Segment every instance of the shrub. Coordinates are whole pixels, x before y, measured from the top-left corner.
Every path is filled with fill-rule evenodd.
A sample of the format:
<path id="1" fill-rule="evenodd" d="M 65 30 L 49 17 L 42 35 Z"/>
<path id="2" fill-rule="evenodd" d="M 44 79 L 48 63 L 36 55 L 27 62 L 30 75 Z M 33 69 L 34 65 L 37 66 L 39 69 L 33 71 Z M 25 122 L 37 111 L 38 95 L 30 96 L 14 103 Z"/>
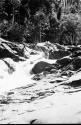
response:
<path id="1" fill-rule="evenodd" d="M 23 34 L 24 28 L 23 26 L 19 26 L 18 23 L 15 22 L 12 26 L 12 23 L 11 22 L 7 22 L 5 23 L 1 23 L 0 27 L 1 37 L 2 37 L 11 41 L 20 42 L 22 41 Z"/>
<path id="2" fill-rule="evenodd" d="M 61 44 L 65 44 L 69 45 L 67 44 L 72 45 L 76 45 L 78 41 L 77 42 L 78 38 L 78 26 L 80 23 L 77 17 L 70 14 L 70 16 L 68 15 L 67 17 L 63 17 L 61 21 L 60 25 L 59 29 L 60 27 L 60 32 L 59 43 Z"/>
<path id="3" fill-rule="evenodd" d="M 75 14 L 77 12 L 76 7 L 75 5 L 72 5 L 69 10 L 71 14 L 72 13 Z"/>

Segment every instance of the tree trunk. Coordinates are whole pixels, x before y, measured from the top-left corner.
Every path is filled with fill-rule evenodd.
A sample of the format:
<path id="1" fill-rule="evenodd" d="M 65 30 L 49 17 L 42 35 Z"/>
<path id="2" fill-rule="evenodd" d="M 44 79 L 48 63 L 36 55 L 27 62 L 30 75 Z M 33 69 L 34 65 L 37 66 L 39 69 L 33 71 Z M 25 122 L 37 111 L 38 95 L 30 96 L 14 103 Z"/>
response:
<path id="1" fill-rule="evenodd" d="M 40 43 L 41 41 L 42 34 L 41 36 L 42 33 L 41 30 L 41 21 L 40 24 Z"/>
<path id="2" fill-rule="evenodd" d="M 13 16 L 12 23 L 12 27 L 14 24 L 15 18 L 15 14 L 14 10 L 15 11 L 13 6 Z"/>

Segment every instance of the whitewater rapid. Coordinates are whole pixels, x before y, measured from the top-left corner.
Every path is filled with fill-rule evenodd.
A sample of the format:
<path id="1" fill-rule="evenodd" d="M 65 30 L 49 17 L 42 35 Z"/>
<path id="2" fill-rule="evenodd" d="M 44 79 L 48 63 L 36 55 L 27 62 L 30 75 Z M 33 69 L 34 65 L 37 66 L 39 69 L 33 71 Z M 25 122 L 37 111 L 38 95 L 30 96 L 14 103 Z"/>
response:
<path id="1" fill-rule="evenodd" d="M 44 53 L 43 52 L 39 52 L 35 55 L 31 55 L 28 60 L 27 58 L 25 61 L 15 62 L 11 59 L 9 58 L 4 59 L 5 61 L 9 63 L 10 67 L 11 65 L 12 67 L 14 70 L 15 71 L 11 71 L 8 67 L 3 60 L 0 60 L 0 93 L 3 93 L 10 90 L 20 87 L 28 85 L 33 83 L 35 81 L 33 80 L 32 79 L 33 75 L 30 74 L 31 71 L 35 64 L 40 61 L 44 61 L 49 63 L 51 64 L 56 62 L 56 60 L 47 59 L 44 57 Z"/>
<path id="2" fill-rule="evenodd" d="M 81 123 L 81 70 L 74 71 L 69 69 L 59 57 L 61 64 L 61 65 L 65 66 L 64 69 L 56 69 L 52 66 L 52 73 L 49 69 L 49 64 L 57 64 L 57 60 L 53 58 L 54 59 L 49 59 L 49 54 L 45 52 L 48 52 L 50 48 L 51 49 L 55 51 L 56 51 L 59 56 L 60 57 L 59 50 L 63 50 L 68 49 L 68 47 L 66 48 L 62 46 L 58 45 L 54 45 L 54 46 L 50 43 L 38 43 L 39 47 L 37 48 L 32 48 L 27 45 L 26 51 L 24 53 L 26 58 L 23 57 L 24 61 L 19 60 L 18 62 L 13 60 L 13 58 L 4 58 L 0 59 L 0 124 L 21 124 L 42 123 L 48 124 L 61 123 Z M 40 73 L 38 74 L 31 73 L 32 68 L 37 65 L 39 61 L 39 66 L 36 70 L 40 70 L 40 66 L 42 63 L 48 65 L 48 69 L 46 73 L 46 71 L 42 69 Z M 13 45 L 10 42 L 10 45 L 12 45 L 12 51 L 9 52 L 14 54 L 13 49 L 14 48 L 15 49 Z M 64 58 L 71 59 L 71 57 L 69 54 L 67 58 L 66 55 Z M 68 75 L 71 71 L 72 75 L 68 76 Z M 71 66 L 75 66 L 73 65 L 68 65 Z M 7 49 L 9 50 L 9 46 Z M 80 62 L 80 57 L 79 60 Z"/>

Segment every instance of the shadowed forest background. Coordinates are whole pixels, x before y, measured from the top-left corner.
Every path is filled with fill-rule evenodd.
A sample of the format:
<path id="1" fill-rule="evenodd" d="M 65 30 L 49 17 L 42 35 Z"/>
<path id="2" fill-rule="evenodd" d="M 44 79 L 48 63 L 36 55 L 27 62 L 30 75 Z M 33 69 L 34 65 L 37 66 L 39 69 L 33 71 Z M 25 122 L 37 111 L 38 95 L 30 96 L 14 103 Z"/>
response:
<path id="1" fill-rule="evenodd" d="M 57 43 L 70 45 L 74 45 L 81 44 L 81 6 L 80 0 L 64 0 L 66 1 L 60 0 L 1 0 L 0 3 L 0 37 L 13 42 L 17 42 L 22 43 L 20 42 L 33 43 L 49 41 L 53 43 Z"/>

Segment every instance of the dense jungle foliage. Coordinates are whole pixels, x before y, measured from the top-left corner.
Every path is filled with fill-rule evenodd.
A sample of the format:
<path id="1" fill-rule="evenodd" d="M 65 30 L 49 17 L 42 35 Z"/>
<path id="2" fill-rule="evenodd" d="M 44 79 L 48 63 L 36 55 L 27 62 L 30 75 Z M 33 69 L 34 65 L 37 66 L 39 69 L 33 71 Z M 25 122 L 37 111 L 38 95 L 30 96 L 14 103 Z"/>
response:
<path id="1" fill-rule="evenodd" d="M 3 39 L 9 40 L 13 42 L 17 42 L 22 43 L 24 42 L 29 43 L 33 43 L 49 41 L 53 43 L 55 43 L 57 42 L 61 44 L 70 45 L 74 45 L 81 44 L 81 13 L 80 0 L 68 0 L 68 7 L 64 7 L 61 2 L 61 0 L 1 0 L 0 3 L 0 37 L 5 38 Z"/>

